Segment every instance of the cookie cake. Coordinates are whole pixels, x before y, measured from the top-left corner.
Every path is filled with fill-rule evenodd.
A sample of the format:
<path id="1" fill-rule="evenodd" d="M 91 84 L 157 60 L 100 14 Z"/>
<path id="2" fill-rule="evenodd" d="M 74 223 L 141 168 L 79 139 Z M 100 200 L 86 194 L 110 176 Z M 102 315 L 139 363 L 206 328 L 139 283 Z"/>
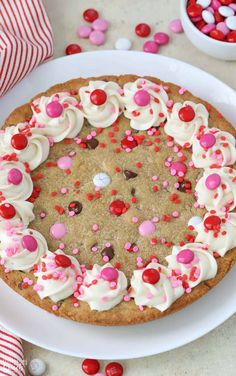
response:
<path id="1" fill-rule="evenodd" d="M 235 129 L 213 106 L 194 96 L 184 88 L 154 78 L 125 75 L 72 80 L 55 86 L 13 111 L 4 124 L 0 136 L 0 276 L 10 287 L 34 304 L 59 316 L 81 322 L 104 325 L 127 325 L 157 319 L 183 308 L 205 294 L 221 280 L 236 262 L 236 213 Z"/>

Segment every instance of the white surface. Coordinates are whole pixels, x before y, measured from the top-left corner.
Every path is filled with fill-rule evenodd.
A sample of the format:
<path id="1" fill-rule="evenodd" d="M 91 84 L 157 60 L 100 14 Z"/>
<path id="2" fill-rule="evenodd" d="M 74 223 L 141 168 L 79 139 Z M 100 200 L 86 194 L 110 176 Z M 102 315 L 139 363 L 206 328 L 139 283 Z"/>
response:
<path id="1" fill-rule="evenodd" d="M 81 324 L 59 318 L 45 312 L 31 304 L 0 282 L 1 299 L 0 322 L 6 327 L 27 340 L 40 346 L 62 353 L 84 357 L 93 357 L 103 359 L 126 359 L 149 355 L 175 348 L 196 339 L 214 328 L 236 312 L 236 289 L 232 289 L 236 282 L 236 268 L 234 268 L 224 280 L 214 289 L 201 299 L 185 309 L 166 318 L 146 324 L 126 327 L 99 327 Z M 163 79 L 183 85 L 194 93 L 214 104 L 232 121 L 236 118 L 236 95 L 234 91 L 213 77 L 202 71 L 184 63 L 164 57 L 134 52 L 110 52 L 85 53 L 56 60 L 42 66 L 33 73 L 0 101 L 1 111 L 1 120 L 6 117 L 10 110 L 38 92 L 55 83 L 78 76 L 88 76 L 92 75 L 132 73 L 155 75 Z M 14 103 L 10 102 L 9 98 L 13 99 Z"/>

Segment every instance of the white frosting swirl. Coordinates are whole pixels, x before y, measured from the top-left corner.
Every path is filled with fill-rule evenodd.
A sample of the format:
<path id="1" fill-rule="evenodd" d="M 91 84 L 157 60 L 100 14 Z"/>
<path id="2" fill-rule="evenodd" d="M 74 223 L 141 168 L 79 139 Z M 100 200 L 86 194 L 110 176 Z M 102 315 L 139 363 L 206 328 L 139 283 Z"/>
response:
<path id="1" fill-rule="evenodd" d="M 14 162 L 2 161 L 0 164 L 0 192 L 2 192 L 2 196 L 6 199 L 19 200 L 27 200 L 31 196 L 33 189 L 33 183 L 30 174 L 25 171 L 25 167 L 22 163 L 18 162 Z M 8 180 L 8 174 L 11 169 L 17 169 L 21 171 L 22 175 L 22 181 L 17 185 L 12 184 Z"/>
<path id="2" fill-rule="evenodd" d="M 74 138 L 80 131 L 83 125 L 84 119 L 82 112 L 79 109 L 77 100 L 68 93 L 66 92 L 61 92 L 48 97 L 43 96 L 33 101 L 31 107 L 33 112 L 33 116 L 30 122 L 37 127 L 37 132 L 52 138 L 54 142 L 59 142 L 66 138 Z M 58 117 L 53 118 L 48 116 L 46 109 L 48 104 L 53 101 L 58 101 L 62 105 L 63 109 L 62 114 Z"/>
<path id="3" fill-rule="evenodd" d="M 41 134 L 37 133 L 37 129 L 33 128 L 28 132 L 23 132 L 20 130 L 24 128 L 24 124 L 21 123 L 16 126 L 11 126 L 6 128 L 5 131 L 0 133 L 0 156 L 5 156 L 3 155 L 15 153 L 18 160 L 22 162 L 27 162 L 31 170 L 36 168 L 47 159 L 49 152 L 49 141 L 46 137 Z M 27 138 L 28 144 L 25 149 L 19 150 L 12 147 L 11 142 L 12 136 L 19 133 L 24 134 Z"/>
<path id="4" fill-rule="evenodd" d="M 13 206 L 15 208 L 16 214 L 11 220 L 11 223 L 17 224 L 21 222 L 22 222 L 24 227 L 26 228 L 29 224 L 30 222 L 34 220 L 35 216 L 34 217 L 33 209 L 34 205 L 30 202 L 21 200 L 4 200 L 1 204 L 1 205 L 5 204 L 9 204 Z M 6 221 L 3 219 L 0 215 L 0 222 Z"/>
<path id="5" fill-rule="evenodd" d="M 119 85 L 114 82 L 96 81 L 90 81 L 88 86 L 80 88 L 79 93 L 81 101 L 82 110 L 84 115 L 92 126 L 104 128 L 108 127 L 114 123 L 117 119 L 123 110 L 123 106 L 121 100 L 121 89 Z M 105 91 L 107 98 L 105 103 L 101 105 L 95 105 L 90 101 L 90 96 L 93 91 L 99 89 Z"/>
<path id="6" fill-rule="evenodd" d="M 166 104 L 168 100 L 168 96 L 166 92 L 162 86 L 156 84 L 149 81 L 145 79 L 139 78 L 134 82 L 130 82 L 125 84 L 123 88 L 124 92 L 123 100 L 125 107 L 124 116 L 130 120 L 130 124 L 131 128 L 138 130 L 146 130 L 152 127 L 159 126 L 161 122 L 164 122 L 167 116 L 167 109 Z M 135 93 L 139 90 L 144 90 L 148 92 L 150 96 L 150 103 L 145 106 L 141 106 L 137 104 L 134 100 Z"/>
<path id="7" fill-rule="evenodd" d="M 212 252 L 216 252 L 222 257 L 230 250 L 236 247 L 236 235 L 235 237 L 236 229 L 236 213 L 228 213 L 225 215 L 217 215 L 221 220 L 221 222 L 218 230 L 209 230 L 205 228 L 204 224 L 204 220 L 212 215 L 210 213 L 206 213 L 202 222 L 195 227 L 195 231 L 197 231 L 197 235 L 195 241 L 200 242 L 207 244 Z"/>
<path id="8" fill-rule="evenodd" d="M 78 298 L 79 300 L 87 302 L 92 310 L 103 311 L 109 310 L 121 302 L 125 294 L 127 294 L 127 281 L 126 277 L 123 272 L 117 270 L 119 275 L 116 284 L 116 288 L 111 288 L 110 282 L 103 279 L 100 275 L 102 270 L 107 267 L 112 267 L 111 263 L 107 263 L 106 265 L 100 266 L 96 264 L 93 266 L 92 270 L 87 270 L 84 279 L 83 284 L 80 288 L 80 294 Z M 93 280 L 97 280 L 97 284 L 92 284 Z"/>
<path id="9" fill-rule="evenodd" d="M 223 167 L 218 169 L 205 169 L 203 175 L 197 183 L 195 188 L 197 199 L 198 204 L 205 206 L 208 211 L 213 210 L 217 212 L 222 212 L 228 210 L 233 210 L 236 205 L 236 170 L 229 167 Z M 208 189 L 205 183 L 208 176 L 214 174 L 220 175 L 221 183 L 216 189 L 212 190 Z"/>
<path id="10" fill-rule="evenodd" d="M 0 222 L 0 254 L 1 262 L 4 266 L 10 270 L 27 271 L 31 270 L 34 265 L 38 263 L 41 256 L 48 250 L 46 241 L 42 235 L 38 232 L 34 230 L 30 229 L 22 229 L 24 224 L 12 225 L 10 221 Z M 27 249 L 23 247 L 22 240 L 24 235 L 29 235 L 33 236 L 36 240 L 38 245 L 36 250 L 32 252 Z"/>
<path id="11" fill-rule="evenodd" d="M 35 276 L 37 277 L 37 282 L 36 286 L 39 286 L 39 289 L 35 289 L 39 295 L 41 299 L 48 297 L 55 303 L 61 300 L 65 299 L 73 294 L 76 289 L 77 285 L 77 277 L 81 274 L 80 265 L 76 258 L 72 256 L 66 255 L 70 260 L 72 264 L 67 267 L 62 267 L 57 265 L 55 261 L 56 255 L 65 255 L 63 251 L 58 250 L 54 253 L 48 251 L 46 255 L 41 258 L 41 262 L 38 266 L 38 271 L 35 272 Z"/>
<path id="12" fill-rule="evenodd" d="M 182 247 L 178 246 L 174 246 L 172 251 L 172 255 L 167 256 L 166 259 L 168 263 L 169 268 L 173 270 L 182 275 L 187 275 L 187 281 L 190 287 L 191 288 L 197 285 L 201 282 L 215 277 L 217 273 L 217 264 L 215 259 L 212 254 L 208 249 L 206 245 L 199 243 L 190 243 L 185 245 Z M 186 264 L 177 261 L 177 256 L 179 252 L 186 249 L 190 250 L 194 253 L 194 257 L 191 263 Z"/>
<path id="13" fill-rule="evenodd" d="M 131 279 L 131 289 L 130 296 L 134 298 L 136 305 L 143 306 L 154 307 L 162 312 L 172 305 L 174 301 L 175 301 L 183 295 L 184 291 L 181 283 L 177 286 L 173 287 L 170 278 L 170 271 L 164 266 L 157 263 L 151 263 L 144 269 L 138 270 L 134 270 L 133 275 Z M 144 282 L 142 276 L 144 270 L 151 268 L 158 270 L 160 274 L 160 279 L 156 284 L 152 284 Z"/>
<path id="14" fill-rule="evenodd" d="M 204 131 L 204 135 L 214 135 L 215 139 L 215 143 L 211 148 L 205 149 L 201 146 L 199 138 L 194 139 L 192 147 L 192 160 L 194 163 L 195 167 L 200 168 L 205 168 L 209 167 L 213 165 L 221 166 L 225 166 L 234 164 L 236 160 L 236 155 L 235 138 L 230 133 L 222 131 L 216 128 L 210 128 L 209 130 L 207 127 Z"/>
<path id="15" fill-rule="evenodd" d="M 186 101 L 183 103 L 175 103 L 172 110 L 169 115 L 166 123 L 164 129 L 167 135 L 172 136 L 177 143 L 182 146 L 186 145 L 190 147 L 192 144 L 195 137 L 196 137 L 201 126 L 208 126 L 208 120 L 209 114 L 206 108 L 203 104 L 197 104 L 191 101 Z M 192 121 L 186 122 L 182 121 L 179 117 L 179 110 L 185 106 L 191 106 L 195 112 L 195 116 Z"/>

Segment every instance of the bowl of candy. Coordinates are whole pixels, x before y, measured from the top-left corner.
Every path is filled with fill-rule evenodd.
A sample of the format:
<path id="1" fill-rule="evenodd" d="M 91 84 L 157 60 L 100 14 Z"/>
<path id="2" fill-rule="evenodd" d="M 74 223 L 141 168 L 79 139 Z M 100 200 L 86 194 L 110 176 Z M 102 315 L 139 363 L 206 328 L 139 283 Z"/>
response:
<path id="1" fill-rule="evenodd" d="M 209 55 L 222 60 L 236 60 L 236 0 L 181 0 L 181 18 L 183 27 L 186 35 L 191 42 L 200 50 Z"/>

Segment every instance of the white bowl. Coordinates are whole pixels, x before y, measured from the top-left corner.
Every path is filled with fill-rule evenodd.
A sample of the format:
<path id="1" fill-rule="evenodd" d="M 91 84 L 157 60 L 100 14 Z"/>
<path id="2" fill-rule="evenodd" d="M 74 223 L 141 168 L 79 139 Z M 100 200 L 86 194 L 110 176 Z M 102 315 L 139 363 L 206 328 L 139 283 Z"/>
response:
<path id="1" fill-rule="evenodd" d="M 186 4 L 187 6 L 187 0 L 181 0 L 180 4 L 181 8 L 180 10 L 181 14 L 181 19 L 184 31 L 185 31 L 186 35 L 191 42 L 200 50 L 209 55 L 219 59 L 226 60 L 236 60 L 236 43 L 232 43 L 221 41 L 216 40 L 206 35 L 197 29 L 190 19 L 187 13 Z"/>

